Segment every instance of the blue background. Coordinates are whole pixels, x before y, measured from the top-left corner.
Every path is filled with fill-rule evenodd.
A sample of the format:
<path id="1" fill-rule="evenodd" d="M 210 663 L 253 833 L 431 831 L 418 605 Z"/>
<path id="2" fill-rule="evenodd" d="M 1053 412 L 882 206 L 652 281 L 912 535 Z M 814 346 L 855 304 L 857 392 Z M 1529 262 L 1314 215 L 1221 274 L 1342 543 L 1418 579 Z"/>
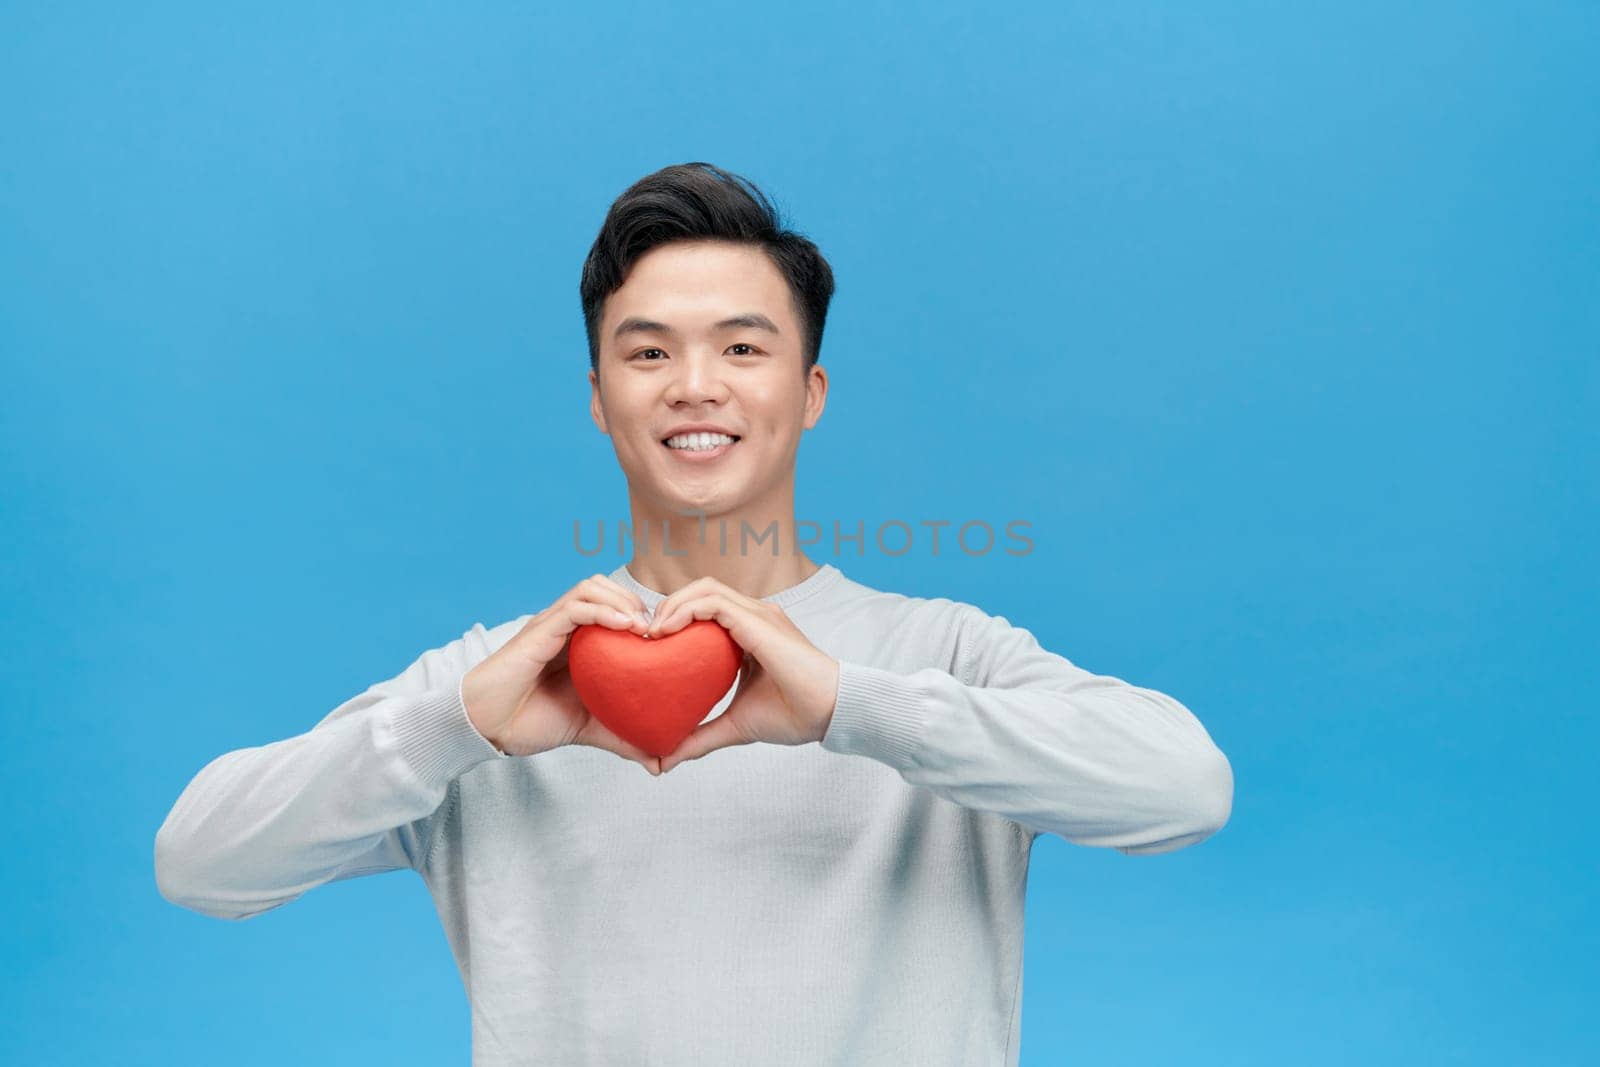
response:
<path id="1" fill-rule="evenodd" d="M 1596 1055 L 1596 817 L 1596 406 L 1600 15 L 1592 4 L 1090 4 L 753 6 L 270 4 L 232 6 L 9 4 L 0 18 L 0 342 L 4 363 L 4 774 L 8 791 L 0 1060 L 10 1063 L 468 1062 L 468 1006 L 425 886 L 408 872 L 338 883 L 249 922 L 224 924 L 165 903 L 153 881 L 153 835 L 187 781 L 216 754 L 303 732 L 334 706 L 469 628 L 537 610 L 596 565 L 573 548 L 572 521 L 625 518 L 624 485 L 608 441 L 590 424 L 577 272 L 610 201 L 637 177 L 669 163 L 706 159 L 752 177 L 824 251 L 839 277 L 823 348 L 832 399 L 801 451 L 798 515 L 824 521 L 1031 521 L 1031 556 L 813 551 L 869 585 L 965 600 L 1007 617 L 1077 664 L 1177 695 L 1206 723 L 1237 775 L 1232 823 L 1200 847 L 1146 859 L 1040 838 L 1030 880 L 1022 1044 L 1023 1064 L 1572 1063 Z"/>

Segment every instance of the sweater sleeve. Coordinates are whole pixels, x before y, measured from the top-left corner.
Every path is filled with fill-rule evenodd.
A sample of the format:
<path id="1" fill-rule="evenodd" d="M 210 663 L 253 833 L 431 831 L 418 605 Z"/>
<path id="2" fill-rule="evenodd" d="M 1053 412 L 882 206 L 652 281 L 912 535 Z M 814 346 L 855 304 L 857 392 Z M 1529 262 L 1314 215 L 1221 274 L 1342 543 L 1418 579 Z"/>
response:
<path id="1" fill-rule="evenodd" d="M 1232 813 L 1233 777 L 1230 763 L 1195 716 L 1173 697 L 1108 676 L 1094 674 L 1041 647 L 1029 631 L 959 601 L 958 677 L 935 666 L 902 673 L 841 660 L 835 710 L 821 745 L 830 751 L 868 756 L 895 768 L 905 780 L 963 806 L 1001 814 L 1036 834 L 1047 831 L 1077 845 L 1115 848 L 1128 855 L 1165 853 L 1198 843 L 1224 826 Z"/>
<path id="2" fill-rule="evenodd" d="M 455 778 L 483 761 L 508 758 L 478 732 L 466 715 L 459 691 L 463 676 L 483 653 L 486 637 L 479 623 L 463 637 L 423 654 L 398 676 L 376 684 L 338 706 L 307 732 L 271 743 L 224 753 L 202 768 L 182 792 L 155 837 L 154 856 L 157 888 L 168 901 L 215 918 L 244 919 L 283 905 L 326 882 L 403 868 L 420 870 L 432 841 L 433 819 Z"/>

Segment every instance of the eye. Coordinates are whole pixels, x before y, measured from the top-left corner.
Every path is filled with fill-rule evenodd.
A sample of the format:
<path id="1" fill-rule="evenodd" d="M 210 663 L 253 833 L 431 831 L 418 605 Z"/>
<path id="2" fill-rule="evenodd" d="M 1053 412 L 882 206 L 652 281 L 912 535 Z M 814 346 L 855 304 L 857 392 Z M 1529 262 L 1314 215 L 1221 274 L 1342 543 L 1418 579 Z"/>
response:
<path id="1" fill-rule="evenodd" d="M 747 343 L 737 343 L 730 348 L 740 348 L 749 349 L 750 351 L 746 353 L 733 353 L 737 355 L 754 354 L 760 351 Z"/>
<path id="2" fill-rule="evenodd" d="M 654 352 L 664 355 L 659 348 L 648 348 L 633 355 L 632 359 L 639 359 L 647 353 Z M 659 361 L 657 360 L 643 360 L 646 361 Z"/>

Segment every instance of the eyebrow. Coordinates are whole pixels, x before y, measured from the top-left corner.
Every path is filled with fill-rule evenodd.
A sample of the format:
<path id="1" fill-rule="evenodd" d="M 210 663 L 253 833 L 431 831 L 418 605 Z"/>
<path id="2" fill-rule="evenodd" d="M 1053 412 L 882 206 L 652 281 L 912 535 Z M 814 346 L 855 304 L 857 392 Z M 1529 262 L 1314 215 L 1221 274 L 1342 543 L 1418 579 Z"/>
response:
<path id="1" fill-rule="evenodd" d="M 734 328 L 748 328 L 764 330 L 781 337 L 781 330 L 767 317 L 757 312 L 747 312 L 723 319 L 713 324 L 712 331 L 717 332 Z M 613 334 L 614 340 L 630 333 L 653 333 L 671 336 L 677 335 L 673 328 L 664 323 L 631 315 L 620 322 Z"/>

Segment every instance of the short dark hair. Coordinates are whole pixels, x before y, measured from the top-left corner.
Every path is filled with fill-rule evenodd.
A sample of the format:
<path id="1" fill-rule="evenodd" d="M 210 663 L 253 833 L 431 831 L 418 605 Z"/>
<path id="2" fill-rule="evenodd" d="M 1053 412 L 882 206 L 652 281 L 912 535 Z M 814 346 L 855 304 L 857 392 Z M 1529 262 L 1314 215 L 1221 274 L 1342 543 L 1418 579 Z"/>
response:
<path id="1" fill-rule="evenodd" d="M 583 267 L 579 286 L 592 368 L 598 373 L 601 320 L 606 299 L 622 285 L 636 260 L 659 245 L 685 240 L 723 240 L 761 247 L 786 279 L 800 320 L 804 371 L 818 362 L 827 309 L 835 287 L 831 267 L 811 240 L 787 228 L 770 200 L 750 180 L 702 161 L 667 166 L 636 181 L 612 203 Z"/>

